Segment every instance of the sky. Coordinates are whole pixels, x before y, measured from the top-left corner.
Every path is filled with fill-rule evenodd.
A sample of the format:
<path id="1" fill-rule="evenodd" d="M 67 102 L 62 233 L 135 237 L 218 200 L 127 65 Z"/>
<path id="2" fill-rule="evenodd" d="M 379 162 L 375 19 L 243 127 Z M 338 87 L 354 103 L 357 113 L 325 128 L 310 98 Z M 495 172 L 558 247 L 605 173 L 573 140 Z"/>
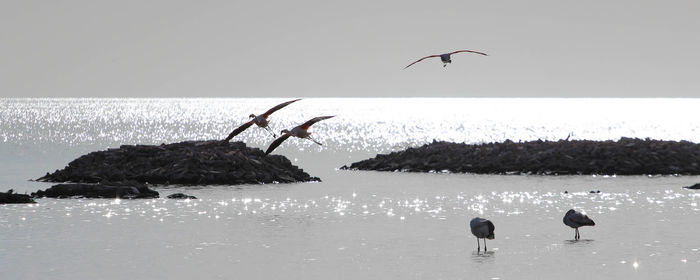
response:
<path id="1" fill-rule="evenodd" d="M 639 0 L 597 1 L 538 0 L 524 1 L 367 1 L 363 0 L 343 1 L 179 1 L 143 0 L 99 1 L 26 1 L 0 0 L 0 97 L 459 97 L 700 97 L 700 1 L 649 1 Z M 406 65 L 424 56 L 454 51 L 460 48 L 485 52 L 489 57 L 465 53 L 453 55 L 452 64 L 444 67 L 436 57 L 403 69 Z"/>

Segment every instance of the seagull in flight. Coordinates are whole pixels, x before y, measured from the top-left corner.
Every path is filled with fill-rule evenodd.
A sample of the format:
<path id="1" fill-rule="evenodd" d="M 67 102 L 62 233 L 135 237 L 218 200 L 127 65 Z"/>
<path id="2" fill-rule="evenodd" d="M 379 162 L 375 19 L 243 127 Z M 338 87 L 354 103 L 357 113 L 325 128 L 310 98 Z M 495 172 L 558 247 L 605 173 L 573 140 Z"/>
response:
<path id="1" fill-rule="evenodd" d="M 440 58 L 443 63 L 443 67 L 446 67 L 448 63 L 451 63 L 451 55 L 458 53 L 466 52 L 480 54 L 480 55 L 489 56 L 486 54 L 481 52 L 469 50 L 458 50 L 453 52 L 442 54 L 431 55 L 421 58 L 405 67 L 404 69 L 408 68 L 414 64 L 419 62 L 427 58 L 437 57 L 441 57 Z"/>
<path id="2" fill-rule="evenodd" d="M 308 139 L 319 145 L 323 145 L 321 143 L 310 137 L 311 133 L 307 131 L 310 126 L 317 122 L 334 117 L 335 116 L 322 116 L 313 118 L 302 124 L 297 126 L 290 130 L 285 129 L 281 131 L 281 136 L 272 142 L 266 151 L 265 155 L 269 154 L 283 142 L 287 139 L 292 136 L 304 139 Z"/>
<path id="3" fill-rule="evenodd" d="M 230 133 L 227 138 L 221 142 L 227 142 L 234 137 L 248 128 L 253 124 L 255 124 L 259 127 L 263 128 L 272 133 L 273 137 L 277 137 L 275 133 L 268 127 L 269 122 L 267 118 L 273 113 L 278 110 L 294 102 L 301 100 L 302 99 L 297 99 L 289 101 L 277 105 L 260 115 L 250 114 L 249 117 L 251 120 L 241 125 Z"/>

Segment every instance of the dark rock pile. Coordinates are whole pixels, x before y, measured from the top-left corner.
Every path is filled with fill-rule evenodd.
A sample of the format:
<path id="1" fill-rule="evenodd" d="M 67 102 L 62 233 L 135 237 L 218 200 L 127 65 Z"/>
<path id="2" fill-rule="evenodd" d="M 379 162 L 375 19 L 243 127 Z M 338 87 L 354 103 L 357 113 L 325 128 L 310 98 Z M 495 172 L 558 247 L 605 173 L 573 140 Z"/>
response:
<path id="1" fill-rule="evenodd" d="M 389 154 L 380 154 L 374 158 L 354 163 L 349 167 L 343 165 L 342 169 L 424 172 L 437 171 L 462 172 L 488 174 L 609 174 L 627 175 L 642 174 L 700 174 L 700 144 L 684 141 L 666 141 L 643 139 L 623 138 L 617 141 L 590 141 L 586 140 L 568 141 L 536 141 L 515 143 L 509 140 L 502 143 L 492 143 L 472 145 L 446 142 L 434 142 L 423 146 Z"/>
<path id="2" fill-rule="evenodd" d="M 29 203 L 35 203 L 35 202 L 30 195 L 22 194 L 18 194 L 14 193 L 12 189 L 11 189 L 6 192 L 0 192 L 0 204 L 8 204 Z"/>
<path id="3" fill-rule="evenodd" d="M 128 199 L 143 198 L 159 198 L 159 192 L 152 190 L 146 185 L 135 182 L 107 182 L 109 183 L 93 184 L 76 183 L 66 184 L 57 184 L 45 190 L 40 190 L 32 194 L 32 197 L 39 198 L 45 197 L 56 198 L 69 198 L 73 197 L 92 198 L 124 198 Z"/>
<path id="4" fill-rule="evenodd" d="M 39 178 L 38 181 L 94 183 L 104 181 L 117 182 L 129 180 L 152 184 L 219 185 L 304 182 L 309 181 L 321 181 L 316 177 L 312 177 L 301 169 L 293 165 L 286 157 L 279 155 L 265 156 L 262 150 L 255 148 L 248 148 L 243 142 L 225 143 L 218 141 L 188 141 L 179 143 L 156 145 L 123 145 L 119 148 L 89 153 L 71 162 L 63 169 Z"/>
<path id="5" fill-rule="evenodd" d="M 198 199 L 194 196 L 193 196 L 181 193 L 173 193 L 175 194 L 168 195 L 167 198 L 172 199 Z"/>
<path id="6" fill-rule="evenodd" d="M 693 190 L 700 189 L 700 183 L 698 183 L 691 186 L 687 186 L 683 188 L 691 189 L 695 189 Z"/>

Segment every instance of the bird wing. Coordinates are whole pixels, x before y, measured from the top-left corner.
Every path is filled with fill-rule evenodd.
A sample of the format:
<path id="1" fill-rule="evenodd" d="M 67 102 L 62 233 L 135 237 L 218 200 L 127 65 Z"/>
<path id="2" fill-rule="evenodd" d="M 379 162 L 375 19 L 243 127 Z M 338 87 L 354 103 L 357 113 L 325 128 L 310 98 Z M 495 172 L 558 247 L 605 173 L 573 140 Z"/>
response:
<path id="1" fill-rule="evenodd" d="M 593 225 L 595 224 L 592 219 L 591 219 L 586 215 L 580 212 L 576 212 L 568 216 L 571 221 L 580 225 Z"/>
<path id="2" fill-rule="evenodd" d="M 273 151 L 276 148 L 283 142 L 291 136 L 291 134 L 287 133 L 285 133 L 285 134 L 276 139 L 272 142 L 268 148 L 265 153 L 265 155 L 267 155 Z"/>
<path id="3" fill-rule="evenodd" d="M 486 220 L 485 222 L 488 227 L 489 231 L 489 234 L 493 234 L 495 229 L 495 227 L 493 223 L 489 220 Z"/>
<path id="4" fill-rule="evenodd" d="M 438 57 L 441 55 L 431 55 L 421 58 L 414 62 L 408 65 L 403 69 L 405 69 L 413 65 L 414 64 L 419 62 L 427 58 Z"/>
<path id="5" fill-rule="evenodd" d="M 456 51 L 449 53 L 450 55 L 463 52 L 467 52 L 474 53 L 486 56 L 489 56 L 486 54 L 481 52 L 468 50 L 460 50 Z"/>
<path id="6" fill-rule="evenodd" d="M 294 100 L 288 101 L 277 105 L 265 112 L 263 115 L 266 118 L 273 113 L 278 110 L 294 102 L 301 100 L 302 99 L 296 99 Z"/>
<path id="7" fill-rule="evenodd" d="M 312 125 L 317 122 L 334 117 L 335 116 L 322 116 L 320 117 L 316 117 L 306 122 L 299 126 L 300 127 L 305 130 L 306 130 Z"/>
<path id="8" fill-rule="evenodd" d="M 583 222 L 581 223 L 584 225 L 595 225 L 595 222 L 586 215 L 582 214 L 581 214 Z"/>
<path id="9" fill-rule="evenodd" d="M 231 132 L 228 136 L 224 141 L 228 141 L 251 126 L 254 122 L 253 120 L 250 121 L 245 123 L 240 126 Z"/>

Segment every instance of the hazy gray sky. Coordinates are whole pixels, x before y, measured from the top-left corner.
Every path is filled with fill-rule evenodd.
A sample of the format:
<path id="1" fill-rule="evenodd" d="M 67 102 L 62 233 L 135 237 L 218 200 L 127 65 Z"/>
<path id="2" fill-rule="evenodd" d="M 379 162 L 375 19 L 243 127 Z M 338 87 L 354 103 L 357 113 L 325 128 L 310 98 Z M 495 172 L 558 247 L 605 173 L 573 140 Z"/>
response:
<path id="1" fill-rule="evenodd" d="M 0 0 L 0 96 L 21 97 L 39 96 L 152 97 L 183 96 L 201 97 L 372 96 L 420 96 L 507 97 L 511 96 L 586 97 L 700 97 L 700 1 L 609 1 L 484 1 L 306 1 L 106 1 L 24 1 Z M 470 54 L 456 54 L 451 65 L 444 69 L 438 59 L 426 60 L 403 71 L 404 66 L 425 55 L 457 50 L 470 49 L 489 53 L 488 57 Z"/>

